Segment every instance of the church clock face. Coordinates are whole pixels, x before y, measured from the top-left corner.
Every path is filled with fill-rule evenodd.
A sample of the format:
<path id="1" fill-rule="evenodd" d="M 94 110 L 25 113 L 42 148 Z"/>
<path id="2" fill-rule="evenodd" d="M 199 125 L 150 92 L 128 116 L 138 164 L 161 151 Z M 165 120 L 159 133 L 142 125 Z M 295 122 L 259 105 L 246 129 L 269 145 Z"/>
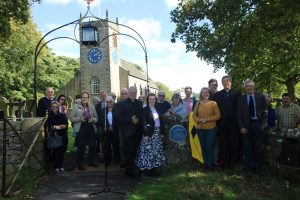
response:
<path id="1" fill-rule="evenodd" d="M 117 64 L 118 62 L 118 53 L 116 48 L 114 48 L 112 52 L 112 57 L 114 64 Z"/>
<path id="2" fill-rule="evenodd" d="M 102 58 L 102 53 L 100 49 L 101 48 L 91 48 L 88 52 L 87 57 L 90 63 L 95 64 L 99 63 Z"/>

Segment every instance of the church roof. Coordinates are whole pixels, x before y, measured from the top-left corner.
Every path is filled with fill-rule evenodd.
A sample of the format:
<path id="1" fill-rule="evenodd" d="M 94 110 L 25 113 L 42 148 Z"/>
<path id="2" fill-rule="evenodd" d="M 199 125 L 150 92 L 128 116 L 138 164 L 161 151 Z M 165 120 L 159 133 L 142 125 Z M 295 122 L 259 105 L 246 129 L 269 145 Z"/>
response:
<path id="1" fill-rule="evenodd" d="M 119 66 L 129 72 L 129 76 L 130 75 L 143 80 L 146 81 L 147 81 L 147 75 L 142 69 L 139 65 L 132 63 L 122 59 L 121 62 L 121 66 Z M 157 85 L 155 84 L 153 80 L 149 77 L 149 87 L 158 89 Z"/>

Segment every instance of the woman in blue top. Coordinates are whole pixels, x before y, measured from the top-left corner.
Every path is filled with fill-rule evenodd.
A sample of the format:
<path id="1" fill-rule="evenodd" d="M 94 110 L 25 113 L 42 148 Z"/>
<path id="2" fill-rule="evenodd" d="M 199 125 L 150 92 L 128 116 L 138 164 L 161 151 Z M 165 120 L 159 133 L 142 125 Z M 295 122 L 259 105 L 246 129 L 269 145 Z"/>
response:
<path id="1" fill-rule="evenodd" d="M 172 98 L 172 102 L 171 107 L 169 111 L 170 114 L 177 114 L 181 116 L 182 118 L 186 118 L 187 116 L 186 108 L 185 107 L 182 102 L 182 98 L 181 98 L 180 94 L 176 93 L 174 94 L 173 94 Z"/>

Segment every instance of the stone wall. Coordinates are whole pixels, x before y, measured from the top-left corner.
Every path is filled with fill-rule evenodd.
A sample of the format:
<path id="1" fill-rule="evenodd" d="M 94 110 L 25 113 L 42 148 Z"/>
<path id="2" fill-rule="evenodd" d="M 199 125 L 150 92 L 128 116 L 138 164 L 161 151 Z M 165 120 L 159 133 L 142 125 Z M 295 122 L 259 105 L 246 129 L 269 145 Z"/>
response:
<path id="1" fill-rule="evenodd" d="M 7 133 L 6 137 L 7 141 L 6 145 L 6 162 L 9 163 L 17 164 L 20 163 L 22 155 L 22 151 L 23 147 L 20 140 L 9 125 L 7 123 L 6 129 Z M 3 160 L 3 149 L 4 151 L 3 142 L 3 121 L 0 121 L 0 142 L 1 140 L 0 149 L 1 154 L 0 157 L 0 164 L 2 164 Z M 17 131 L 21 131 L 22 123 L 21 121 L 15 121 L 17 122 L 13 122 L 13 126 Z"/>
<path id="2" fill-rule="evenodd" d="M 137 96 L 144 95 L 146 94 L 147 88 L 147 80 L 144 80 L 140 78 L 138 78 L 134 76 L 129 75 L 128 78 L 128 87 L 133 86 L 135 86 L 137 89 Z M 158 92 L 157 89 L 153 88 L 150 87 L 149 89 L 151 93 L 155 93 L 156 94 Z"/>
<path id="3" fill-rule="evenodd" d="M 273 166 L 275 162 L 276 162 L 280 155 L 282 146 L 282 139 L 274 131 L 270 130 L 268 130 L 267 132 L 266 130 L 265 141 L 265 159 L 265 163 L 270 166 Z"/>
<path id="4" fill-rule="evenodd" d="M 44 161 L 44 145 L 43 122 L 44 118 L 25 118 L 21 121 L 10 121 L 16 131 L 20 134 L 26 145 L 23 144 L 21 140 L 12 128 L 7 122 L 6 127 L 6 163 L 16 165 L 20 164 L 24 158 L 27 152 L 27 148 L 31 145 L 37 133 L 40 131 L 43 133 L 38 136 L 35 144 L 32 149 L 32 152 L 37 156 L 40 161 Z M 0 165 L 3 161 L 3 144 L 4 122 L 0 120 Z M 30 154 L 25 164 L 26 166 L 30 166 L 40 168 L 39 164 L 37 164 L 37 160 Z"/>
<path id="5" fill-rule="evenodd" d="M 283 132 L 278 132 L 270 130 L 266 131 L 265 140 L 265 163 L 270 169 L 275 170 L 276 174 L 277 174 L 282 177 L 289 180 L 293 180 L 299 182 L 300 180 L 300 166 L 291 166 L 290 164 L 286 164 L 283 160 L 287 160 L 289 158 L 283 157 L 281 156 L 283 143 L 285 137 L 286 137 L 299 140 L 300 138 L 300 129 L 290 129 Z"/>
<path id="6" fill-rule="evenodd" d="M 188 132 L 187 132 L 187 135 L 183 143 L 177 143 L 173 141 L 170 137 L 170 129 L 175 125 L 180 125 L 182 126 L 188 131 L 188 123 L 187 121 L 183 121 L 181 117 L 178 115 L 174 114 L 169 117 L 165 117 L 164 119 L 165 127 L 164 146 L 165 150 L 164 151 L 166 159 L 166 163 L 169 164 L 184 164 L 188 163 L 192 161 L 191 149 L 190 148 Z"/>
<path id="7" fill-rule="evenodd" d="M 76 99 L 75 97 L 81 93 L 81 89 L 80 85 L 81 87 L 80 80 L 80 73 L 77 75 L 67 83 L 64 87 L 65 88 L 60 89 L 57 93 L 56 91 L 57 96 L 61 94 L 63 94 L 67 97 L 71 97 L 72 99 Z"/>

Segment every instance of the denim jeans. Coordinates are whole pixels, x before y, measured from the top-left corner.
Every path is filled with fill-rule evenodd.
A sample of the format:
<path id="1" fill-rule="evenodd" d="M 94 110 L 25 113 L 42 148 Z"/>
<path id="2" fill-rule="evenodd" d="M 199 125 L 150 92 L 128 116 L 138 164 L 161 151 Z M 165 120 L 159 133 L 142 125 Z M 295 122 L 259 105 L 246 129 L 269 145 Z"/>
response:
<path id="1" fill-rule="evenodd" d="M 200 140 L 201 147 L 203 158 L 206 168 L 210 168 L 214 166 L 214 161 L 215 161 L 214 157 L 214 153 L 216 142 L 216 136 L 217 128 L 212 128 L 214 129 L 197 129 L 197 133 Z"/>

